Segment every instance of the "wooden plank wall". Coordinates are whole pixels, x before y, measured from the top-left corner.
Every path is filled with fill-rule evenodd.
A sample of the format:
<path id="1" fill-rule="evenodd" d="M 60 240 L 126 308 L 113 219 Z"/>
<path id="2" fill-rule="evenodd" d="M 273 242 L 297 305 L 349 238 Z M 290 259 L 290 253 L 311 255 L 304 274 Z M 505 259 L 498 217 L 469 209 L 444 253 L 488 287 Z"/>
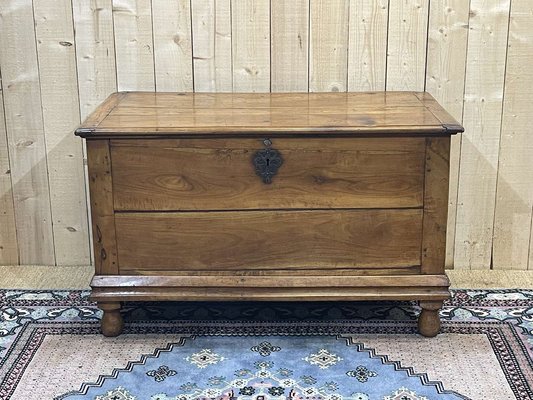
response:
<path id="1" fill-rule="evenodd" d="M 529 128 L 533 97 L 533 3 L 529 0 L 84 0 L 2 0 L 0 8 L 0 264 L 74 265 L 91 263 L 89 226 L 87 217 L 85 151 L 83 142 L 72 136 L 72 129 L 114 90 L 259 92 L 311 91 L 428 90 L 466 127 L 466 131 L 452 140 L 450 199 L 448 217 L 447 266 L 465 269 L 533 269 L 533 137 Z"/>

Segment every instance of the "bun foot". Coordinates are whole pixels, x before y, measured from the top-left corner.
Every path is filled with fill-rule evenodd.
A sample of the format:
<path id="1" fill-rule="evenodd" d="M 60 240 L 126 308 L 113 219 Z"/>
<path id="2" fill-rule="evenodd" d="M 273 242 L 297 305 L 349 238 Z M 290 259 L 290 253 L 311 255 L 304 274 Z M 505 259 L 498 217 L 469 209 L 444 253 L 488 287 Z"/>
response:
<path id="1" fill-rule="evenodd" d="M 123 319 L 120 313 L 121 306 L 120 302 L 99 302 L 98 306 L 104 313 L 101 322 L 101 329 L 104 336 L 109 337 L 114 337 L 119 336 L 122 332 L 124 324 Z"/>
<path id="2" fill-rule="evenodd" d="M 435 337 L 439 332 L 441 326 L 439 312 L 442 306 L 443 302 L 441 301 L 420 301 L 420 306 L 422 310 L 418 318 L 418 329 L 420 334 L 426 337 Z"/>

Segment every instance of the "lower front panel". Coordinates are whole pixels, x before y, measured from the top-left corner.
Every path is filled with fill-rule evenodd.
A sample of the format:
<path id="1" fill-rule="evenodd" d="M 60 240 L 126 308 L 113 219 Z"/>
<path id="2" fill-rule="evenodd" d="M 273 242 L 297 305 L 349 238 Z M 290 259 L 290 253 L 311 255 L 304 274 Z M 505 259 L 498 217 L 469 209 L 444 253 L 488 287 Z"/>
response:
<path id="1" fill-rule="evenodd" d="M 136 269 L 148 271 L 263 270 L 286 269 L 293 270 L 355 268 L 409 268 L 420 265 L 422 214 L 422 209 L 396 209 L 388 210 L 264 211 L 253 211 L 239 212 L 121 213 L 115 214 L 120 274 Z"/>

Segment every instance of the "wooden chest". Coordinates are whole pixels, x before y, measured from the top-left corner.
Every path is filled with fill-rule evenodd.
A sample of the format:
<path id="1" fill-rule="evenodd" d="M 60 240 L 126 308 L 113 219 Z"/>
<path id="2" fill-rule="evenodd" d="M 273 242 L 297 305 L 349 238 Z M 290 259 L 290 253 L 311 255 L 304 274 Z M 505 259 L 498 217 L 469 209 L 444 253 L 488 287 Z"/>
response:
<path id="1" fill-rule="evenodd" d="M 120 335 L 123 325 L 119 310 L 121 301 L 140 300 L 374 300 L 387 299 L 420 300 L 422 311 L 418 321 L 421 334 L 434 337 L 440 327 L 438 312 L 447 296 L 449 283 L 444 271 L 446 218 L 447 212 L 450 136 L 464 129 L 427 93 L 399 92 L 357 93 L 228 94 L 136 93 L 116 93 L 107 99 L 75 133 L 87 140 L 92 221 L 96 275 L 92 281 L 93 297 L 104 312 L 101 329 L 106 336 Z"/>

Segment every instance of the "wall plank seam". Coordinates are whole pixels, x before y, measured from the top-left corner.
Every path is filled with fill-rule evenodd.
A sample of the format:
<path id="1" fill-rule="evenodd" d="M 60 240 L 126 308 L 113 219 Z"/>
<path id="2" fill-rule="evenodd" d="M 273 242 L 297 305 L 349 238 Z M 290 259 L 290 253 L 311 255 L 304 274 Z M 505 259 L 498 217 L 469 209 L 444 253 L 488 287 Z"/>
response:
<path id="1" fill-rule="evenodd" d="M 427 0 L 429 1 L 428 6 L 427 15 L 426 34 L 427 36 L 425 50 L 425 63 L 424 76 L 425 78 L 423 84 L 423 91 L 426 91 L 427 85 L 428 62 L 429 46 L 429 37 L 430 27 L 431 5 L 431 0 Z"/>
<path id="2" fill-rule="evenodd" d="M 194 45 L 194 41 L 193 26 L 192 22 L 193 18 L 192 14 L 193 4 L 193 0 L 189 0 L 189 18 L 191 22 L 189 36 L 190 34 L 191 52 L 191 60 L 190 58 L 191 70 L 192 74 L 191 75 L 192 82 L 191 90 L 189 91 L 194 92 L 195 90 L 195 83 L 194 62 L 194 51 L 193 53 Z M 216 29 L 216 21 L 215 23 L 215 31 Z"/>
<path id="3" fill-rule="evenodd" d="M 149 0 L 150 2 L 150 14 L 152 26 L 152 33 L 151 37 L 152 41 L 151 46 L 152 44 L 152 56 L 153 60 L 152 65 L 153 65 L 154 87 L 154 91 L 158 92 L 158 83 L 156 78 L 157 74 L 156 69 L 156 60 L 155 39 L 155 34 L 153 29 L 155 25 L 154 21 L 153 0 Z"/>
<path id="4" fill-rule="evenodd" d="M 345 50 L 346 54 L 346 63 L 345 67 L 347 72 L 346 77 L 344 84 L 345 87 L 344 92 L 348 92 L 350 73 L 351 72 L 349 67 L 350 61 L 350 51 L 349 53 L 350 45 L 349 43 L 350 39 L 350 29 L 351 23 L 350 18 L 351 14 L 351 10 L 350 10 L 352 3 L 351 1 L 348 1 L 347 20 L 346 39 L 347 45 Z"/>
<path id="5" fill-rule="evenodd" d="M 0 157 L 0 174 L 4 175 L 0 178 L 1 189 L 0 196 L 0 205 L 6 206 L 0 210 L 0 217 L 2 217 L 2 224 L 0 228 L 1 237 L 0 262 L 18 264 L 20 263 L 20 256 L 18 247 L 17 226 L 17 222 L 14 216 L 14 208 L 15 210 L 14 198 L 12 189 L 13 185 L 12 175 L 11 171 L 12 169 L 9 151 L 9 144 L 7 132 L 7 125 L 4 117 L 5 113 L 4 82 L 2 78 L 2 73 L 0 68 Z M 5 146 L 5 155 L 2 155 L 2 151 Z M 3 182 L 4 178 L 8 182 Z M 8 175 L 7 180 L 4 176 Z M 5 195 L 9 198 L 4 199 Z"/>
<path id="6" fill-rule="evenodd" d="M 507 23 L 507 36 L 505 50 L 505 61 L 503 77 L 504 75 L 504 82 L 502 94 L 500 121 L 500 133 L 497 147 L 498 149 L 498 157 L 496 165 L 496 171 L 500 171 L 501 150 L 502 152 L 501 141 L 504 126 L 503 124 L 506 88 L 505 83 L 507 79 L 508 53 L 509 47 L 509 41 L 510 27 L 512 8 L 512 2 L 510 2 Z M 498 207 L 498 183 L 500 178 L 500 174 L 496 172 L 496 189 L 494 195 L 494 209 L 493 216 L 492 233 L 491 237 L 494 238 L 496 215 Z M 494 239 L 493 240 L 490 247 L 491 254 L 490 255 L 490 265 L 489 269 L 494 270 Z"/>
<path id="7" fill-rule="evenodd" d="M 85 202 L 87 221 L 90 221 L 90 204 L 88 186 L 89 185 L 87 165 L 87 150 L 85 141 L 83 141 L 82 146 L 84 177 Z M 80 118 L 80 123 L 81 123 L 83 112 L 81 98 L 80 76 L 78 67 L 76 63 L 76 79 L 78 94 L 78 107 Z M 75 59 L 78 60 L 78 47 L 76 43 L 75 17 L 74 8 L 74 0 L 71 0 L 71 9 L 72 13 L 71 17 L 73 22 L 74 52 Z M 87 223 L 87 229 L 89 261 L 92 265 L 93 260 L 92 243 L 92 233 L 91 224 Z"/>
<path id="8" fill-rule="evenodd" d="M 92 243 L 92 232 L 91 225 L 89 222 L 91 217 L 90 212 L 89 188 L 88 171 L 86 167 L 87 157 L 86 142 L 82 140 L 82 152 L 83 158 L 82 160 L 84 172 L 83 179 L 83 186 L 85 194 L 85 213 L 87 221 L 86 234 L 88 238 L 88 247 L 89 261 L 92 265 L 93 260 Z M 76 42 L 75 17 L 73 0 L 70 2 L 73 37 L 74 58 L 77 62 L 78 59 L 78 50 Z M 75 69 L 78 103 L 79 121 L 82 122 L 82 107 L 80 93 L 80 77 L 77 63 L 75 63 Z M 57 259 L 56 264 L 57 266 Z"/>
<path id="9" fill-rule="evenodd" d="M 453 150 L 453 144 L 457 145 L 455 149 L 457 153 L 457 166 L 456 171 L 450 171 L 450 178 L 452 182 L 455 182 L 455 186 L 454 190 L 450 190 L 450 195 L 454 197 L 452 200 L 453 207 L 448 211 L 454 214 L 451 220 L 452 224 L 448 226 L 447 247 L 447 251 L 449 260 L 447 260 L 447 267 L 455 268 L 453 257 L 455 249 L 456 230 L 457 212 L 458 208 L 459 180 L 461 166 L 462 142 L 463 136 L 460 132 L 457 136 L 457 139 L 452 139 L 452 152 Z M 459 120 L 463 124 L 465 109 L 465 103 L 464 99 L 465 95 L 466 80 L 466 76 L 468 65 L 467 61 L 464 63 L 463 84 L 461 112 Z M 466 46 L 466 52 L 468 51 L 470 32 L 470 18 L 467 19 Z M 471 10 L 471 0 L 468 0 L 468 10 Z M 465 54 L 465 59 L 467 58 L 467 54 Z"/>
<path id="10" fill-rule="evenodd" d="M 37 84 L 39 91 L 40 121 L 44 138 L 43 145 L 45 153 L 44 162 L 44 167 L 46 171 L 47 194 L 48 208 L 50 216 L 50 221 L 51 235 L 50 239 L 51 245 L 51 256 L 53 260 L 53 265 L 57 265 L 55 238 L 55 235 L 53 229 L 54 222 L 52 210 L 52 203 L 50 189 L 50 176 L 48 158 L 48 154 L 49 154 L 46 141 L 46 133 L 44 130 L 44 119 L 42 103 L 42 88 L 40 76 L 40 64 L 38 54 L 38 41 L 35 28 L 36 24 L 35 13 L 35 2 L 32 0 L 32 16 L 34 31 L 34 43 L 36 52 L 35 55 L 37 67 Z M 22 258 L 21 253 L 18 258 Z"/>
<path id="11" fill-rule="evenodd" d="M 529 270 L 533 270 L 533 205 L 531 208 L 531 216 L 532 214 L 529 230 L 530 233 L 529 242 L 528 258 L 529 262 L 528 265 L 526 269 Z"/>

